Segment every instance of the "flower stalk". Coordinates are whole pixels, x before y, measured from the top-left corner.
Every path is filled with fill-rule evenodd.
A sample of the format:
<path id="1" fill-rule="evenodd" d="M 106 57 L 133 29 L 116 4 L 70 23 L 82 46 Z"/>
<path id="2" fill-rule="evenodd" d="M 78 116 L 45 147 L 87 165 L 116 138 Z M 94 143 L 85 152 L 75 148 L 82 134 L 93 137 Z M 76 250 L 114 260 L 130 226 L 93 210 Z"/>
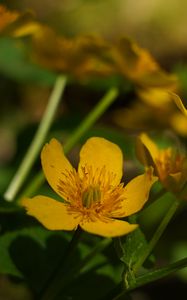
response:
<path id="1" fill-rule="evenodd" d="M 183 258 L 173 263 L 169 264 L 166 266 L 147 273 L 138 277 L 137 276 L 136 284 L 136 288 L 144 285 L 155 281 L 165 277 L 173 273 L 178 271 L 183 268 L 187 267 L 187 258 Z M 134 289 L 133 286 L 129 288 L 129 291 L 133 289 Z"/>
<path id="2" fill-rule="evenodd" d="M 165 215 L 157 229 L 149 243 L 143 254 L 139 259 L 135 265 L 134 264 L 133 271 L 135 273 L 137 273 L 139 269 L 143 264 L 147 258 L 151 253 L 157 243 L 162 235 L 171 219 L 175 213 L 179 205 L 179 202 L 176 198 Z"/>
<path id="3" fill-rule="evenodd" d="M 183 268 L 187 267 L 187 258 L 183 258 L 173 263 L 167 265 L 167 266 L 157 269 L 156 270 L 147 272 L 147 273 L 136 278 L 136 282 L 135 284 L 130 286 L 127 289 L 120 292 L 119 291 L 121 285 L 118 285 L 116 288 L 117 291 L 118 289 L 118 293 L 110 297 L 104 298 L 101 300 L 121 300 L 126 298 L 124 298 L 130 291 L 135 290 L 135 289 L 155 281 L 163 278 L 178 271 Z"/>
<path id="4" fill-rule="evenodd" d="M 61 97 L 65 88 L 67 81 L 66 76 L 59 76 L 57 79 L 53 89 L 45 112 L 39 126 L 37 131 L 25 156 L 20 165 L 16 173 L 4 194 L 4 197 L 6 201 L 12 202 L 14 199 L 25 180 L 37 157 L 40 151 L 45 139 L 53 120 L 58 106 L 61 100 Z"/>

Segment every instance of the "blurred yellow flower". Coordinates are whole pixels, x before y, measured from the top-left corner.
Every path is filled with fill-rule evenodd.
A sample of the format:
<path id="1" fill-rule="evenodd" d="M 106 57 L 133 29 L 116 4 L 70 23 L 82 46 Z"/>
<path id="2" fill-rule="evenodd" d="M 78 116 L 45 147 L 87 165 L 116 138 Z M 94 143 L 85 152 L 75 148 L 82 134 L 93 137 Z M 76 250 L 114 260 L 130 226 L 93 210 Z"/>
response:
<path id="1" fill-rule="evenodd" d="M 177 87 L 177 80 L 176 83 L 168 89 L 167 88 L 159 87 L 154 88 L 150 87 L 144 88 L 140 88 L 136 90 L 138 97 L 128 108 L 117 110 L 113 113 L 113 119 L 115 123 L 122 127 L 126 129 L 131 129 L 140 131 L 149 131 L 157 129 L 160 130 L 166 129 L 170 129 L 182 136 L 187 136 L 187 119 L 185 115 L 185 109 L 180 99 L 177 95 L 173 93 Z M 177 108 L 174 102 L 177 99 L 183 114 Z"/>
<path id="2" fill-rule="evenodd" d="M 147 134 L 143 133 L 138 136 L 136 147 L 137 156 L 142 163 L 146 166 L 150 166 L 150 165 L 154 166 L 156 174 L 159 178 L 165 188 L 175 193 L 179 193 L 183 188 L 186 183 L 187 179 L 187 157 L 183 154 L 178 151 L 174 148 L 169 147 L 164 149 L 159 149 L 157 145 L 151 140 Z"/>
<path id="3" fill-rule="evenodd" d="M 2 13 L 2 22 L 0 20 L 0 31 L 1 29 L 1 24 L 14 22 L 12 26 L 9 26 L 5 33 L 14 37 L 19 37 L 30 36 L 31 42 L 29 42 L 30 51 L 32 60 L 49 69 L 68 74 L 82 80 L 93 78 L 100 76 L 120 76 L 131 81 L 138 87 L 159 87 L 170 88 L 176 85 L 176 76 L 172 74 L 165 72 L 150 53 L 128 37 L 121 38 L 116 41 L 110 41 L 97 35 L 90 34 L 71 37 L 66 37 L 59 34 L 52 28 L 36 20 L 33 14 L 29 11 L 22 13 L 8 12 L 5 7 L 0 6 L 0 16 Z"/>
<path id="4" fill-rule="evenodd" d="M 111 59 L 110 52 L 110 46 L 107 41 L 95 35 L 79 35 L 72 38 L 67 38 L 63 36 L 57 35 L 55 31 L 50 28 L 46 26 L 40 26 L 40 30 L 35 33 L 32 38 L 33 52 L 33 58 L 40 64 L 48 68 L 53 70 L 67 73 L 79 78 L 84 78 L 90 76 L 107 76 L 115 74 L 115 66 Z"/>
<path id="5" fill-rule="evenodd" d="M 125 221 L 116 219 L 126 217 L 139 211 L 148 199 L 150 188 L 157 179 L 153 174 L 152 168 L 148 168 L 145 173 L 134 178 L 124 187 L 123 183 L 120 183 L 122 175 L 123 157 L 120 148 L 115 144 L 103 138 L 94 137 L 87 140 L 80 152 L 80 160 L 77 172 L 65 156 L 61 145 L 56 139 L 52 139 L 49 144 L 44 145 L 41 155 L 41 160 L 44 173 L 49 183 L 56 193 L 62 197 L 64 202 L 57 201 L 45 196 L 37 196 L 31 199 L 25 197 L 22 201 L 22 205 L 26 207 L 28 214 L 33 216 L 39 220 L 45 227 L 51 230 L 72 230 L 76 229 L 78 225 L 84 230 L 91 233 L 106 237 L 120 236 L 128 233 L 135 229 L 138 225 L 129 223 Z"/>
<path id="6" fill-rule="evenodd" d="M 10 11 L 7 9 L 2 5 L 0 5 L 0 31 L 3 31 L 6 27 L 12 23 L 19 17 L 19 13 L 15 11 Z"/>
<path id="7" fill-rule="evenodd" d="M 137 43 L 126 37 L 122 37 L 111 49 L 112 57 L 115 63 L 118 73 L 134 82 L 139 86 L 144 87 L 165 87 L 170 88 L 176 85 L 177 80 L 176 75 L 165 72 L 160 66 L 154 58 L 149 52 L 149 51 L 145 49 L 140 47 Z"/>

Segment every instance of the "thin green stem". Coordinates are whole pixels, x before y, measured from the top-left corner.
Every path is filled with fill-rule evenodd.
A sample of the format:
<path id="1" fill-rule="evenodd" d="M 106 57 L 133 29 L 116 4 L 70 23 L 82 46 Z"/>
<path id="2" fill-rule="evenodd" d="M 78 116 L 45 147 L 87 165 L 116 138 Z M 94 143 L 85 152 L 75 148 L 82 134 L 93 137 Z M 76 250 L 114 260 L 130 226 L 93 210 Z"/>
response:
<path id="1" fill-rule="evenodd" d="M 75 232 L 66 250 L 60 263 L 58 264 L 57 268 L 50 277 L 46 283 L 45 286 L 42 291 L 40 296 L 40 300 L 54 300 L 61 290 L 63 281 L 63 278 L 68 268 L 67 267 L 70 260 L 79 242 L 82 235 L 82 230 L 79 226 L 78 228 Z"/>
<path id="2" fill-rule="evenodd" d="M 176 211 L 180 203 L 176 198 L 165 215 L 153 236 L 145 250 L 142 255 L 137 262 L 133 267 L 132 271 L 135 275 L 137 273 L 139 269 L 143 264 L 146 259 L 151 253 L 167 226 Z M 120 300 L 124 298 L 128 291 L 129 291 L 149 282 L 149 274 L 150 276 L 150 282 L 156 280 L 160 278 L 168 275 L 170 271 L 169 270 L 166 266 L 164 270 L 164 267 L 163 270 L 165 275 L 161 276 L 161 272 L 159 272 L 159 270 L 146 273 L 146 274 L 139 277 L 136 277 L 136 280 L 131 284 L 130 284 L 128 288 L 119 292 L 119 289 L 123 286 L 121 282 L 111 293 L 112 297 L 108 297 L 108 300 Z M 170 265 L 174 268 L 172 268 L 172 272 L 176 271 L 175 266 L 177 269 L 177 263 L 175 264 Z M 184 267 L 185 261 L 182 260 L 181 263 L 178 263 L 178 266 Z M 158 272 L 159 273 L 155 273 L 153 272 Z M 116 289 L 117 293 L 115 291 Z"/>
<path id="3" fill-rule="evenodd" d="M 130 287 L 129 290 L 139 287 L 154 281 L 158 280 L 167 276 L 183 268 L 187 267 L 187 258 L 184 258 L 174 263 L 172 263 L 162 268 L 148 272 L 145 274 L 138 277 L 136 283 L 135 287 Z"/>
<path id="4" fill-rule="evenodd" d="M 104 96 L 95 107 L 88 115 L 79 126 L 72 134 L 70 138 L 67 141 L 64 146 L 64 149 L 65 153 L 69 152 L 73 147 L 80 139 L 91 127 L 103 114 L 106 110 L 114 101 L 118 95 L 118 89 L 114 87 L 115 88 L 111 88 Z"/>
<path id="5" fill-rule="evenodd" d="M 20 188 L 24 182 L 43 144 L 54 117 L 55 113 L 60 102 L 62 94 L 66 85 L 67 79 L 65 76 L 59 76 L 57 79 L 50 97 L 46 110 L 36 133 L 26 154 L 10 184 L 5 192 L 4 197 L 7 201 L 13 201 L 18 192 Z"/>
<path id="6" fill-rule="evenodd" d="M 147 257 L 150 255 L 156 244 L 162 235 L 167 226 L 177 209 L 179 205 L 179 201 L 177 200 L 175 200 L 165 215 L 157 229 L 149 243 L 143 254 L 136 263 L 133 268 L 133 272 L 136 273 L 143 264 Z"/>
<path id="7" fill-rule="evenodd" d="M 117 300 L 124 299 L 124 296 L 131 291 L 142 286 L 160 279 L 165 277 L 173 273 L 178 271 L 183 268 L 187 267 L 187 258 L 184 258 L 174 263 L 172 263 L 162 268 L 161 268 L 148 272 L 145 274 L 138 277 L 137 276 L 136 282 L 135 284 L 131 286 L 127 289 L 122 291 L 113 297 L 108 297 L 107 300 Z M 118 288 L 119 289 L 120 288 L 119 284 L 116 289 Z M 101 299 L 104 300 L 106 299 Z"/>
<path id="8" fill-rule="evenodd" d="M 117 88 L 114 87 L 110 89 L 98 103 L 95 107 L 87 116 L 75 130 L 71 135 L 70 137 L 64 145 L 64 153 L 67 154 L 80 139 L 93 125 L 103 114 L 107 109 L 114 101 L 117 97 L 119 92 Z M 18 198 L 20 199 L 24 196 L 32 196 L 37 189 L 43 184 L 44 180 L 45 180 L 42 172 L 39 172 L 32 180 L 32 182 L 26 188 L 23 192 L 21 196 Z"/>

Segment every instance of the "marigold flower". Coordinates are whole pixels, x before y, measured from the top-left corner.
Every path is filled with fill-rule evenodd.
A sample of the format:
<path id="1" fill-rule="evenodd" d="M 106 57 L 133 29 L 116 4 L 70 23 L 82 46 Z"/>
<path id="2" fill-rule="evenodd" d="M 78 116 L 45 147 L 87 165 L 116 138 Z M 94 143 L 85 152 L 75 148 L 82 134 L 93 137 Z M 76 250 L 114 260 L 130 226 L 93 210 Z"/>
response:
<path id="1" fill-rule="evenodd" d="M 148 168 L 145 173 L 136 177 L 125 186 L 121 183 L 123 159 L 122 153 L 119 147 L 115 144 L 103 138 L 94 137 L 87 140 L 80 152 L 80 160 L 77 172 L 65 156 L 61 145 L 56 139 L 52 139 L 49 144 L 44 145 L 41 155 L 41 160 L 44 173 L 48 182 L 57 194 L 63 198 L 65 202 L 59 202 L 48 197 L 39 195 L 31 199 L 27 198 L 22 200 L 22 204 L 26 207 L 28 214 L 33 216 L 39 220 L 45 227 L 51 230 L 72 230 L 76 229 L 78 225 L 84 230 L 91 233 L 106 237 L 120 236 L 128 233 L 137 228 L 138 224 L 130 224 L 126 221 L 115 219 L 126 217 L 139 211 L 148 199 L 150 189 L 152 185 L 157 179 L 152 173 L 152 168 Z"/>
<path id="2" fill-rule="evenodd" d="M 187 177 L 187 160 L 186 156 L 178 151 L 174 148 L 169 147 L 164 149 L 159 149 L 157 145 L 151 140 L 147 134 L 141 133 L 138 138 L 136 148 L 137 156 L 142 163 L 146 166 L 152 165 L 155 169 L 156 174 L 159 178 L 165 188 L 175 193 L 179 193 L 184 187 L 186 183 Z"/>

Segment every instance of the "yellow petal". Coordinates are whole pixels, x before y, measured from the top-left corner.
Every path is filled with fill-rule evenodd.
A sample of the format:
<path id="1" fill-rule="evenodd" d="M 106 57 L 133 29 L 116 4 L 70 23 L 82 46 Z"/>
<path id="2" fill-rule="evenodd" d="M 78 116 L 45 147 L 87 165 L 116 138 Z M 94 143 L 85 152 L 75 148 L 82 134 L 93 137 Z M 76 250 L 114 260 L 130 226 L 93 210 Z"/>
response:
<path id="1" fill-rule="evenodd" d="M 170 117 L 170 121 L 169 119 L 171 125 L 177 133 L 178 133 L 182 136 L 186 137 L 187 135 L 187 117 L 186 117 L 187 115 L 181 114 L 181 112 L 177 112 L 173 113 Z"/>
<path id="2" fill-rule="evenodd" d="M 146 148 L 149 152 L 154 162 L 155 162 L 155 159 L 158 158 L 159 152 L 159 150 L 156 144 L 149 138 L 147 134 L 143 133 L 141 134 L 140 134 L 139 138 L 142 143 Z"/>
<path id="3" fill-rule="evenodd" d="M 93 234 L 99 235 L 105 237 L 114 237 L 121 236 L 127 234 L 136 229 L 138 225 L 136 224 L 128 224 L 130 223 L 124 221 L 111 219 L 107 218 L 102 221 L 98 219 L 92 222 L 86 222 L 80 223 L 81 228 L 86 231 Z"/>
<path id="4" fill-rule="evenodd" d="M 120 181 L 122 176 L 123 158 L 122 152 L 119 147 L 115 144 L 103 138 L 97 137 L 93 137 L 89 139 L 86 142 L 83 146 L 80 152 L 79 175 L 80 173 L 80 177 L 82 173 L 82 169 L 86 166 L 90 167 L 91 165 L 93 172 L 93 174 L 97 174 L 99 169 L 100 171 L 104 166 L 107 173 L 108 172 L 115 174 L 115 178 L 111 182 L 114 186 L 119 184 Z"/>
<path id="5" fill-rule="evenodd" d="M 121 203 L 121 208 L 113 212 L 112 216 L 115 217 L 123 217 L 128 216 L 137 212 L 142 209 L 142 208 L 148 199 L 149 197 L 149 193 L 152 186 L 157 180 L 158 178 L 155 176 L 153 176 L 153 170 L 151 167 L 143 174 L 138 176 L 133 179 L 125 186 L 124 191 L 124 199 Z"/>
<path id="6" fill-rule="evenodd" d="M 62 203 L 45 196 L 37 196 L 33 198 L 24 198 L 21 202 L 21 203 L 26 209 L 28 214 L 34 217 L 40 222 L 48 229 L 53 230 L 71 230 L 76 229 L 76 228 L 78 224 L 79 220 L 77 216 L 69 213 L 68 208 L 68 206 Z"/>
<path id="7" fill-rule="evenodd" d="M 177 106 L 186 117 L 187 117 L 187 110 L 184 105 L 182 101 L 178 95 L 174 93 L 170 93 L 171 97 Z"/>
<path id="8" fill-rule="evenodd" d="M 64 172 L 71 171 L 74 169 L 70 163 L 66 157 L 65 157 L 62 146 L 57 140 L 53 138 L 50 142 L 50 143 L 45 145 L 42 150 L 41 155 L 41 161 L 43 170 L 46 178 L 51 187 L 53 188 L 55 192 L 61 196 L 62 196 L 61 192 L 59 190 L 59 186 L 60 180 L 65 180 Z"/>
<path id="9" fill-rule="evenodd" d="M 170 95 L 167 90 L 162 87 L 155 87 L 151 88 L 144 88 L 140 89 L 137 91 L 139 96 L 144 102 L 153 107 L 155 107 L 155 109 L 163 108 L 164 106 L 166 107 L 171 101 Z"/>

